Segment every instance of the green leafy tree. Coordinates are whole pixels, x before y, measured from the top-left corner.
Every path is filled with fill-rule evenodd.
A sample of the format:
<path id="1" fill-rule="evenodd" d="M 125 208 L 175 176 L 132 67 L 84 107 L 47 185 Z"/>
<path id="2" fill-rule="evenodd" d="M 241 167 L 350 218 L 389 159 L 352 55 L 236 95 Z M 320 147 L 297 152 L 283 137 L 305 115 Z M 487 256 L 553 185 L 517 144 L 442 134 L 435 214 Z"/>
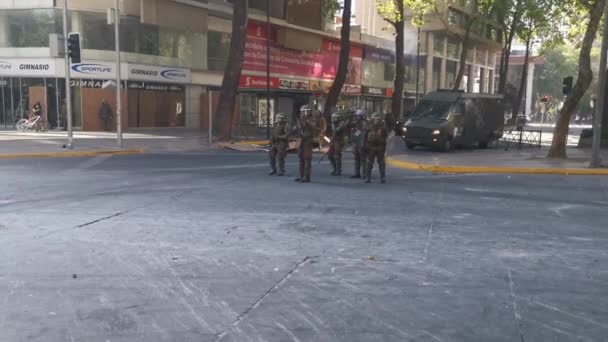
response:
<path id="1" fill-rule="evenodd" d="M 471 43 L 471 36 L 473 29 L 485 19 L 495 17 L 497 12 L 506 6 L 499 6 L 503 4 L 503 0 L 470 0 L 466 2 L 467 12 L 463 17 L 462 27 L 455 30 L 451 30 L 453 35 L 460 41 L 462 47 L 460 51 L 458 70 L 454 82 L 453 89 L 456 90 L 460 88 L 464 75 L 466 67 L 466 59 Z M 424 2 L 430 5 L 447 30 L 453 26 L 446 19 L 445 13 L 449 10 L 449 5 L 457 0 L 439 1 L 425 0 Z"/>
<path id="2" fill-rule="evenodd" d="M 404 31 L 406 16 L 406 9 L 411 15 L 411 21 L 414 26 L 419 27 L 424 24 L 425 15 L 431 11 L 434 6 L 435 1 L 431 0 L 376 0 L 378 14 L 395 30 L 395 45 L 396 57 L 394 87 L 394 91 L 391 103 L 391 110 L 394 117 L 400 117 L 402 110 L 402 100 L 404 87 L 405 77 L 404 40 Z"/>
<path id="3" fill-rule="evenodd" d="M 517 29 L 520 25 L 522 16 L 524 9 L 524 4 L 525 0 L 504 0 L 496 3 L 496 19 L 501 27 L 503 35 L 502 40 L 501 58 L 498 72 L 499 76 L 498 93 L 504 94 L 507 81 L 509 66 L 509 62 L 513 41 L 516 35 Z"/>
<path id="4" fill-rule="evenodd" d="M 518 94 L 513 105 L 512 120 L 518 115 L 525 92 L 531 50 L 535 41 L 541 37 L 549 40 L 559 32 L 559 28 L 553 19 L 555 0 L 525 0 L 520 24 L 517 28 L 517 35 L 526 47 L 523 66 L 518 90 Z"/>
<path id="5" fill-rule="evenodd" d="M 606 0 L 563 0 L 558 2 L 560 12 L 564 18 L 568 18 L 568 22 L 570 29 L 570 39 L 577 37 L 580 39 L 578 62 L 578 76 L 572 90 L 568 95 L 560 111 L 559 116 L 554 131 L 552 144 L 548 154 L 548 158 L 566 158 L 566 144 L 569 127 L 570 122 L 580 101 L 581 101 L 593 80 L 593 74 L 591 66 L 591 56 L 592 46 L 597 34 L 603 11 Z M 580 38 L 583 31 L 582 40 Z"/>

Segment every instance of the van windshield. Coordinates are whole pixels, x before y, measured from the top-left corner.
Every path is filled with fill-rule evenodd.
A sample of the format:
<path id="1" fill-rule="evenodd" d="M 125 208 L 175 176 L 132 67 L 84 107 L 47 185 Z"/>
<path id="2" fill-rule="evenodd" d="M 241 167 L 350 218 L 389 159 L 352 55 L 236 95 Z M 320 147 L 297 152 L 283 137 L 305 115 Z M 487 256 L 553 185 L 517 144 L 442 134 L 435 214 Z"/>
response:
<path id="1" fill-rule="evenodd" d="M 439 101 L 421 101 L 416 108 L 412 116 L 412 119 L 417 120 L 424 118 L 438 119 L 441 120 L 446 119 L 452 104 L 451 102 Z"/>

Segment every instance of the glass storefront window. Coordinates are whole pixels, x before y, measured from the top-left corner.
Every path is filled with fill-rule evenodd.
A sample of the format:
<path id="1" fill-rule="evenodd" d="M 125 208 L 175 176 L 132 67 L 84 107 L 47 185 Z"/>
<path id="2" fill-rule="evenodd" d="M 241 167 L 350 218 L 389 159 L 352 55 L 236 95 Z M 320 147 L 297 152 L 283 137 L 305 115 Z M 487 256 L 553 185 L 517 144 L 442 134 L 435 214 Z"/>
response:
<path id="1" fill-rule="evenodd" d="M 256 94 L 252 93 L 240 93 L 239 96 L 239 109 L 240 107 L 239 123 L 246 126 L 249 125 L 257 125 L 257 98 Z"/>

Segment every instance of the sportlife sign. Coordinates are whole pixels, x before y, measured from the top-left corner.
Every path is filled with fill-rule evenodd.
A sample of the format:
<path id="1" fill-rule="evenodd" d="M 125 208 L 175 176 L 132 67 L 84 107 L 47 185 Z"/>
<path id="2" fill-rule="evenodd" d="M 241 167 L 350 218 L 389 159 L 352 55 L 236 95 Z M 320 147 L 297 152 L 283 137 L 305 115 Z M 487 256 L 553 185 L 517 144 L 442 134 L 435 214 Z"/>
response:
<path id="1" fill-rule="evenodd" d="M 130 64 L 129 63 L 128 74 L 129 79 L 135 80 L 159 82 L 178 83 L 191 83 L 191 73 L 189 69 L 172 68 L 168 68 L 144 65 Z"/>
<path id="2" fill-rule="evenodd" d="M 115 77 L 115 65 L 108 63 L 96 63 L 93 62 L 89 63 L 85 63 L 73 64 L 71 67 L 71 72 L 73 77 L 80 78 L 84 78 L 107 79 L 111 79 Z"/>

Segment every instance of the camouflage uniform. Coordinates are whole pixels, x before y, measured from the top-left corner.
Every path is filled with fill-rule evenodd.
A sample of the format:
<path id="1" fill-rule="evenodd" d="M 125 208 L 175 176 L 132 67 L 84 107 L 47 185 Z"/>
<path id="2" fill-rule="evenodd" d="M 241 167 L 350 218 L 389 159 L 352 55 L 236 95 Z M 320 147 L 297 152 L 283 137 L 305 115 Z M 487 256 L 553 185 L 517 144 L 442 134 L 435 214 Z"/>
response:
<path id="1" fill-rule="evenodd" d="M 300 111 L 300 117 L 299 124 L 294 128 L 301 139 L 300 145 L 298 150 L 299 164 L 299 177 L 294 180 L 296 181 L 306 183 L 310 182 L 311 174 L 313 150 L 313 144 L 317 131 L 317 127 L 314 121 L 312 107 L 309 105 L 304 105 Z"/>
<path id="2" fill-rule="evenodd" d="M 359 109 L 354 112 L 355 121 L 351 128 L 351 139 L 353 144 L 354 166 L 355 171 L 353 176 L 350 178 L 358 178 L 365 177 L 367 168 L 366 165 L 367 158 L 366 147 L 366 135 L 368 124 L 363 110 Z"/>
<path id="3" fill-rule="evenodd" d="M 366 135 L 367 135 L 368 150 L 367 153 L 368 160 L 367 169 L 367 178 L 366 183 L 370 183 L 373 166 L 376 159 L 379 167 L 381 183 L 385 183 L 385 155 L 388 133 L 386 128 L 382 120 L 382 117 L 380 113 L 374 113 L 372 119 L 372 123 L 370 128 Z"/>
<path id="4" fill-rule="evenodd" d="M 332 134 L 329 151 L 328 152 L 328 158 L 332 165 L 333 170 L 331 175 L 336 176 L 340 176 L 342 173 L 342 154 L 344 146 L 344 140 L 346 136 L 348 122 L 342 120 L 340 113 L 334 113 L 331 118 L 332 124 Z"/>
<path id="5" fill-rule="evenodd" d="M 288 146 L 288 133 L 286 127 L 286 121 L 285 117 L 282 113 L 278 113 L 276 117 L 276 122 L 271 140 L 271 146 L 270 144 L 269 154 L 271 169 L 270 175 L 277 174 L 277 170 L 276 166 L 278 157 L 279 172 L 278 176 L 283 176 L 285 172 L 285 158 L 287 154 Z"/>

